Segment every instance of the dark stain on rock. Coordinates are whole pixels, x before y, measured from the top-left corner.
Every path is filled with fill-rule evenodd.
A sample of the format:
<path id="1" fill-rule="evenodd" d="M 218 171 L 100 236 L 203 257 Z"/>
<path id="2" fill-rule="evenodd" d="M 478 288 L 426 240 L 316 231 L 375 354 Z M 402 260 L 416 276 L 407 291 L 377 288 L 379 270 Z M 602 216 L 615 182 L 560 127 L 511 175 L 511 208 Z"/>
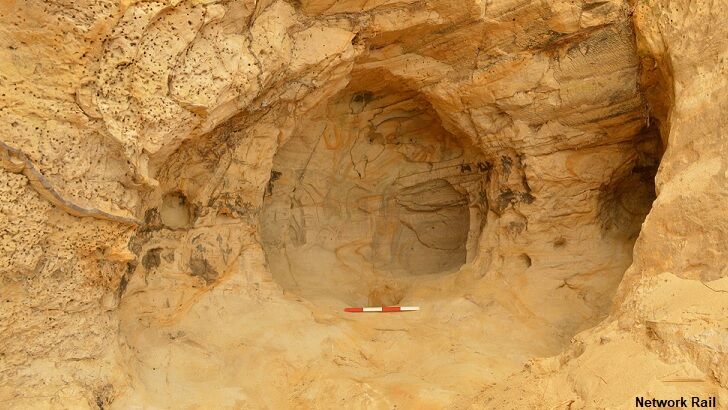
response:
<path id="1" fill-rule="evenodd" d="M 507 226 L 507 228 L 511 234 L 519 234 L 523 232 L 525 230 L 526 226 L 524 223 L 520 222 L 510 222 Z"/>
<path id="2" fill-rule="evenodd" d="M 497 199 L 497 212 L 501 212 L 515 202 L 516 198 L 516 194 L 511 190 L 506 188 L 502 190 Z"/>
<path id="3" fill-rule="evenodd" d="M 98 409 L 101 410 L 107 409 L 112 403 L 114 400 L 114 388 L 111 384 L 107 384 L 97 390 L 94 395 L 95 397 L 95 403 Z"/>
<path id="4" fill-rule="evenodd" d="M 101 396 L 97 396 L 96 399 L 96 404 L 99 410 L 104 410 L 106 406 L 106 404 L 104 398 Z"/>
<path id="5" fill-rule="evenodd" d="M 266 195 L 268 196 L 272 195 L 272 193 L 274 186 L 274 182 L 278 180 L 282 175 L 282 172 L 276 171 L 277 170 L 272 170 L 270 174 L 270 176 L 266 189 Z"/>
<path id="6" fill-rule="evenodd" d="M 250 203 L 246 202 L 238 195 L 226 193 L 210 200 L 209 206 L 217 208 L 217 214 L 224 215 L 234 218 L 241 218 L 252 215 L 258 210 Z M 267 196 L 266 192 L 263 196 Z M 272 186 L 271 188 L 270 187 L 272 193 Z"/>
<path id="7" fill-rule="evenodd" d="M 358 114 L 362 112 L 367 104 L 375 97 L 370 91 L 363 91 L 357 93 L 353 95 L 350 101 L 349 106 L 352 114 Z"/>
<path id="8" fill-rule="evenodd" d="M 508 156 L 505 155 L 501 156 L 501 162 L 503 173 L 504 178 L 507 179 L 510 174 L 513 163 L 513 160 Z"/>
<path id="9" fill-rule="evenodd" d="M 206 284 L 213 282 L 217 279 L 219 275 L 217 271 L 213 268 L 207 260 L 201 257 L 191 257 L 189 263 L 189 267 L 193 276 L 197 276 L 204 280 Z"/>
<path id="10" fill-rule="evenodd" d="M 352 99 L 352 102 L 357 103 L 361 103 L 365 104 L 371 101 L 373 97 L 372 93 L 368 91 L 364 91 L 355 94 Z"/>
<path id="11" fill-rule="evenodd" d="M 142 247 L 145 242 L 145 241 L 142 237 L 146 232 L 142 231 L 144 230 L 140 228 L 139 235 L 136 236 L 131 238 L 128 244 L 128 248 L 137 256 L 141 253 Z"/>
<path id="12" fill-rule="evenodd" d="M 118 301 L 122 297 L 126 289 L 130 279 L 132 276 L 137 266 L 137 262 L 133 261 L 128 263 L 126 272 L 122 276 L 119 283 L 116 294 Z"/>
<path id="13" fill-rule="evenodd" d="M 528 204 L 530 204 L 534 202 L 535 198 L 530 192 L 526 192 L 524 193 L 519 193 L 521 203 L 522 202 Z"/>
<path id="14" fill-rule="evenodd" d="M 151 224 L 158 223 L 159 221 L 159 213 L 158 209 L 155 207 L 149 209 L 145 211 L 144 220 L 145 224 Z"/>
<path id="15" fill-rule="evenodd" d="M 142 259 L 142 264 L 147 270 L 152 269 L 158 267 L 161 263 L 161 258 L 160 256 L 161 252 L 161 248 L 154 248 L 146 252 Z"/>
<path id="16" fill-rule="evenodd" d="M 138 234 L 141 235 L 147 234 L 147 233 L 160 230 L 162 227 L 161 219 L 159 209 L 156 207 L 154 207 L 149 209 L 144 212 L 144 224 L 139 227 Z M 140 250 L 132 250 L 138 254 Z"/>
<path id="17" fill-rule="evenodd" d="M 486 172 L 492 169 L 492 164 L 486 161 L 487 162 L 479 162 L 477 163 L 479 171 L 482 172 Z"/>

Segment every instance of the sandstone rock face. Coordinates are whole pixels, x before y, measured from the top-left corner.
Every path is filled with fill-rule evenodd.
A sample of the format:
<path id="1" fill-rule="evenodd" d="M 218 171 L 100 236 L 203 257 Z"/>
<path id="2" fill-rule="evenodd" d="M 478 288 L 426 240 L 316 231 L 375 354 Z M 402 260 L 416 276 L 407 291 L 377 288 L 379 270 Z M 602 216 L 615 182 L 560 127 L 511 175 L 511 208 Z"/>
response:
<path id="1" fill-rule="evenodd" d="M 728 404 L 728 283 L 726 277 L 725 149 L 728 33 L 723 22 L 726 1 L 687 3 L 653 0 L 563 1 L 237 0 L 125 2 L 98 1 L 0 2 L 0 402 L 6 408 L 632 408 L 635 397 L 713 396 Z M 383 315 L 343 314 L 344 305 L 419 304 L 421 312 Z"/>

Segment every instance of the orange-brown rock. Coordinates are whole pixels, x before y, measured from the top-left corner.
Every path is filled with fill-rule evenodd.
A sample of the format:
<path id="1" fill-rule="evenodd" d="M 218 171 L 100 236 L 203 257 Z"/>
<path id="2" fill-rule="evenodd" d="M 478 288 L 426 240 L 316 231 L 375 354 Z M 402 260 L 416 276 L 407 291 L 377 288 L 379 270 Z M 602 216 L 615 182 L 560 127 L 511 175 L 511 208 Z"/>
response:
<path id="1" fill-rule="evenodd" d="M 637 397 L 715 396 L 720 407 L 728 404 L 728 274 L 726 144 L 728 28 L 723 23 L 728 1 L 682 2 L 659 0 L 465 0 L 385 0 L 31 1 L 0 1 L 0 402 L 3 408 L 459 409 L 464 408 L 606 409 L 633 408 Z M 384 304 L 418 305 L 421 311 L 395 314 L 347 314 L 342 307 Z"/>

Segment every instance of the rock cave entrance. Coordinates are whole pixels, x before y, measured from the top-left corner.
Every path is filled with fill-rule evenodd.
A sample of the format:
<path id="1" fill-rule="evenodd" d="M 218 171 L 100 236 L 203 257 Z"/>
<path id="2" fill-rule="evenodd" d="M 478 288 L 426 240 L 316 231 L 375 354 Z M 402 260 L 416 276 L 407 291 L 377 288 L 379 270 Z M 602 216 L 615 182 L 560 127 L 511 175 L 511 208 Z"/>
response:
<path id="1" fill-rule="evenodd" d="M 271 272 L 283 288 L 314 299 L 331 297 L 349 303 L 397 303 L 401 297 L 400 283 L 419 276 L 456 271 L 474 257 L 485 220 L 487 204 L 485 186 L 490 166 L 482 152 L 465 138 L 455 136 L 443 128 L 438 114 L 420 93 L 398 86 L 396 81 L 379 81 L 380 87 L 371 78 L 367 81 L 357 79 L 301 122 L 296 132 L 277 152 L 265 196 L 261 220 L 261 237 Z"/>
<path id="2" fill-rule="evenodd" d="M 260 216 L 260 237 L 270 272 L 283 289 L 313 301 L 373 305 L 399 303 L 412 287 L 426 277 L 455 272 L 480 255 L 490 267 L 478 267 L 525 284 L 519 288 L 528 309 L 538 310 L 568 322 L 564 326 L 575 329 L 598 320 L 607 311 L 622 274 L 631 262 L 632 247 L 654 198 L 654 177 L 662 150 L 657 126 L 641 126 L 638 108 L 624 114 L 626 123 L 616 126 L 607 117 L 602 132 L 626 135 L 613 146 L 594 146 L 545 155 L 537 149 L 523 155 L 512 148 L 480 140 L 476 146 L 471 137 L 447 130 L 442 117 L 424 95 L 383 71 L 357 70 L 345 88 L 329 98 L 321 99 L 305 118 L 299 119 L 293 134 L 276 150 Z M 571 307 L 584 310 L 572 316 L 561 304 L 566 299 Z M 495 254 L 488 243 L 499 243 Z M 531 229 L 524 214 L 530 215 Z M 540 309 L 539 299 L 547 305 Z"/>

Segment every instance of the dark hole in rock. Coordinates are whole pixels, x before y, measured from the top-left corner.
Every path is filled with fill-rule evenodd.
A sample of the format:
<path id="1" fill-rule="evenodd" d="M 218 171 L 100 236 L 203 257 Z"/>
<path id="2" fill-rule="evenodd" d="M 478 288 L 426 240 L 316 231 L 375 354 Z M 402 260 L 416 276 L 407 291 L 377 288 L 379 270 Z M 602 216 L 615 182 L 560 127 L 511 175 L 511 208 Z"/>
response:
<path id="1" fill-rule="evenodd" d="M 532 266 L 532 260 L 529 255 L 524 253 L 524 254 L 521 255 L 521 259 L 522 259 L 526 267 L 528 267 Z"/>

